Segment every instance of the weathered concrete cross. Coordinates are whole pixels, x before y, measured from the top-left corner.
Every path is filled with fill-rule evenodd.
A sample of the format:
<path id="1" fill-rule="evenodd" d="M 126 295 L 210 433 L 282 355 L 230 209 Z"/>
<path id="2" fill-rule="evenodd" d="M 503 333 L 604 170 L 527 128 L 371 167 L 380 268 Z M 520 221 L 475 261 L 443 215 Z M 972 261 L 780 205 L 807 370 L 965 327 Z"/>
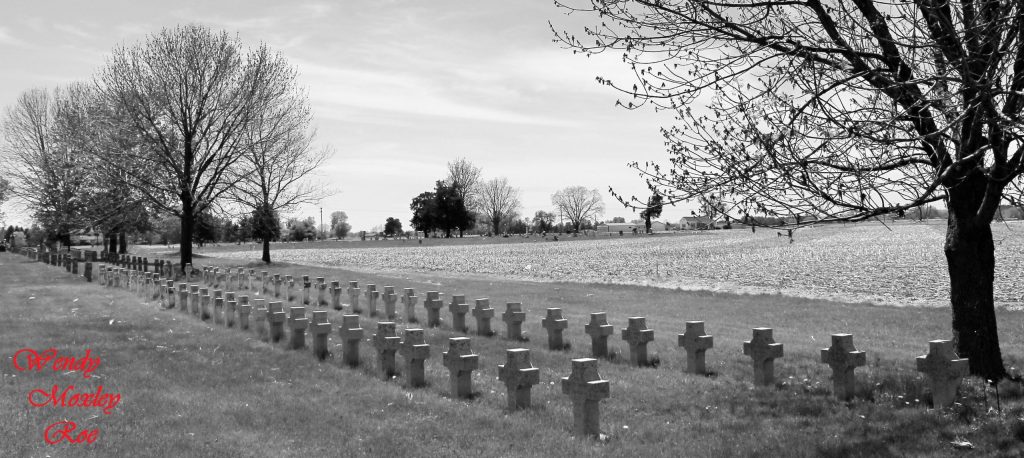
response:
<path id="1" fill-rule="evenodd" d="M 477 334 L 483 336 L 490 336 L 494 334 L 491 328 L 491 320 L 495 313 L 494 309 L 489 306 L 489 298 L 481 298 L 475 300 L 475 305 L 472 311 L 472 315 L 475 317 L 477 324 Z"/>
<path id="2" fill-rule="evenodd" d="M 313 319 L 310 325 L 309 331 L 313 336 L 313 344 L 312 348 L 314 356 L 321 360 L 326 359 L 329 354 L 328 345 L 328 340 L 332 327 L 327 315 L 327 310 L 315 310 L 313 313 Z"/>
<path id="3" fill-rule="evenodd" d="M 453 295 L 449 305 L 449 309 L 452 315 L 452 326 L 455 331 L 465 333 L 469 332 L 465 322 L 465 317 L 469 310 L 469 306 L 465 299 L 465 295 Z"/>
<path id="4" fill-rule="evenodd" d="M 934 408 L 942 408 L 950 405 L 956 400 L 956 393 L 962 378 L 969 374 L 969 358 L 959 358 L 955 351 L 953 342 L 949 340 L 934 340 L 929 342 L 929 353 L 916 358 L 917 371 L 925 373 L 929 377 Z"/>
<path id="5" fill-rule="evenodd" d="M 296 350 L 306 348 L 305 339 L 306 331 L 309 326 L 309 320 L 306 315 L 306 308 L 303 306 L 294 306 L 290 307 L 290 314 L 288 318 L 288 324 L 291 331 L 291 338 L 289 348 Z"/>
<path id="6" fill-rule="evenodd" d="M 628 327 L 621 330 L 622 339 L 629 344 L 630 354 L 630 363 L 640 367 L 649 366 L 651 363 L 648 356 L 648 344 L 654 340 L 654 330 L 647 328 L 645 317 L 628 317 Z"/>
<path id="7" fill-rule="evenodd" d="M 413 328 L 404 330 L 404 338 L 398 351 L 403 357 L 406 363 L 407 382 L 409 387 L 417 387 L 425 385 L 424 362 L 430 355 L 430 345 L 425 342 L 423 329 Z"/>
<path id="8" fill-rule="evenodd" d="M 866 365 L 866 354 L 862 351 L 857 351 L 854 346 L 852 334 L 832 334 L 830 348 L 821 349 L 821 362 L 830 366 L 832 370 L 833 388 L 836 398 L 845 401 L 852 399 L 855 392 L 855 378 L 854 371 L 856 367 Z"/>
<path id="9" fill-rule="evenodd" d="M 454 337 L 449 339 L 449 350 L 443 353 L 443 362 L 445 367 L 449 369 L 450 375 L 450 390 L 452 398 L 469 398 L 472 393 L 472 372 L 478 368 L 479 362 L 479 356 L 472 353 L 469 337 Z"/>
<path id="10" fill-rule="evenodd" d="M 376 288 L 376 284 L 367 284 L 365 287 L 366 291 L 363 293 L 367 300 L 368 316 L 373 317 L 377 316 L 377 304 L 380 294 L 380 293 Z"/>
<path id="11" fill-rule="evenodd" d="M 418 319 L 415 314 L 415 305 L 418 299 L 413 289 L 411 288 L 404 288 L 404 293 L 401 300 L 405 308 L 406 316 L 406 322 L 411 323 L 417 323 Z"/>
<path id="12" fill-rule="evenodd" d="M 714 347 L 713 336 L 706 334 L 703 321 L 687 321 L 685 324 L 685 332 L 678 335 L 678 346 L 683 347 L 687 353 L 687 361 L 686 372 L 696 374 L 703 375 L 707 374 L 705 362 L 706 351 Z"/>
<path id="13" fill-rule="evenodd" d="M 507 302 L 505 311 L 502 315 L 502 321 L 506 322 L 507 335 L 507 339 L 520 341 L 524 340 L 522 334 L 522 324 L 526 318 L 525 311 L 523 311 L 521 303 L 517 302 Z"/>
<path id="14" fill-rule="evenodd" d="M 283 303 L 280 301 L 274 301 L 268 303 L 267 321 L 269 325 L 269 338 L 272 343 L 277 343 L 284 337 L 284 324 L 287 319 L 287 315 L 283 309 Z"/>
<path id="15" fill-rule="evenodd" d="M 343 315 L 341 324 L 338 329 L 339 336 L 341 337 L 343 345 L 343 360 L 345 364 L 353 367 L 359 365 L 359 344 L 363 337 L 364 332 L 359 323 L 360 319 L 359 315 Z"/>
<path id="16" fill-rule="evenodd" d="M 749 355 L 752 359 L 754 374 L 754 384 L 766 386 L 774 383 L 774 359 L 783 357 L 783 344 L 775 343 L 772 335 L 773 331 L 771 328 L 753 328 L 752 340 L 743 343 L 743 347 L 744 355 Z"/>
<path id="17" fill-rule="evenodd" d="M 441 323 L 440 314 L 440 310 L 444 306 L 443 302 L 440 298 L 440 293 L 437 291 L 428 291 L 426 299 L 424 301 L 424 306 L 427 311 L 427 327 L 439 327 Z"/>
<path id="18" fill-rule="evenodd" d="M 396 308 L 396 302 L 398 301 L 398 297 L 395 293 L 393 286 L 385 286 L 384 292 L 382 295 L 382 300 L 384 304 L 385 312 L 385 317 L 391 321 L 397 317 Z"/>
<path id="19" fill-rule="evenodd" d="M 377 332 L 373 337 L 373 342 L 378 354 L 378 366 L 384 379 L 388 381 L 396 372 L 395 354 L 399 347 L 401 338 L 396 335 L 396 324 L 393 322 L 377 322 Z"/>
<path id="20" fill-rule="evenodd" d="M 605 311 L 597 313 L 591 313 L 591 318 L 589 323 L 585 325 L 585 333 L 591 336 L 592 344 L 592 354 L 593 358 L 608 357 L 608 337 L 614 333 L 614 327 L 608 324 Z"/>
<path id="21" fill-rule="evenodd" d="M 353 314 L 362 314 L 362 309 L 359 302 L 361 289 L 358 286 L 358 281 L 349 281 L 348 283 L 349 285 L 346 291 L 348 295 Z"/>
<path id="22" fill-rule="evenodd" d="M 600 424 L 599 401 L 610 396 L 609 381 L 601 380 L 598 370 L 597 360 L 592 358 L 572 359 L 572 371 L 570 375 L 561 379 L 562 392 L 572 398 L 573 405 L 574 431 L 576 435 L 596 437 L 600 435 Z"/>
<path id="23" fill-rule="evenodd" d="M 237 307 L 239 328 L 241 330 L 248 330 L 250 327 L 249 319 L 252 309 L 252 305 L 249 304 L 249 296 L 243 295 L 238 297 L 240 302 Z"/>
<path id="24" fill-rule="evenodd" d="M 498 377 L 500 381 L 504 382 L 507 389 L 507 401 L 509 410 L 514 410 L 531 407 L 531 390 L 533 386 L 539 383 L 539 369 L 532 366 L 529 349 L 521 348 L 506 350 L 506 364 L 498 366 Z"/>
<path id="25" fill-rule="evenodd" d="M 565 348 L 563 337 L 563 332 L 568 326 L 568 320 L 564 319 L 560 308 L 547 308 L 545 318 L 542 319 L 542 327 L 546 329 L 548 333 L 548 346 L 550 350 L 561 350 Z"/>

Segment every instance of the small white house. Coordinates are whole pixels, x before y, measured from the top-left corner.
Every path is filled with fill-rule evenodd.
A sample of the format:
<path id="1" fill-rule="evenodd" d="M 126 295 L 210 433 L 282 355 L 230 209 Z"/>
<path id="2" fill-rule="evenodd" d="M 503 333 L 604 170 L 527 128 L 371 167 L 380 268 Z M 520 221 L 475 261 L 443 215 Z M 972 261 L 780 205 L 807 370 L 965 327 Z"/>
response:
<path id="1" fill-rule="evenodd" d="M 679 223 L 682 230 L 703 230 L 715 228 L 715 225 L 711 218 L 704 216 L 688 216 L 682 218 Z"/>

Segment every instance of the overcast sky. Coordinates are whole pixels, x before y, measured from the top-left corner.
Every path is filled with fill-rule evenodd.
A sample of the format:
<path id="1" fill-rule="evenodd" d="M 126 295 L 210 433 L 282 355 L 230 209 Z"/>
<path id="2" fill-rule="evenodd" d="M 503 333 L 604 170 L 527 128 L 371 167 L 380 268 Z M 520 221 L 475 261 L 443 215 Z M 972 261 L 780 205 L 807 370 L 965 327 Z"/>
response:
<path id="1" fill-rule="evenodd" d="M 594 82 L 597 74 L 623 81 L 632 75 L 616 56 L 582 57 L 553 44 L 548 21 L 582 36 L 582 26 L 597 19 L 567 15 L 547 0 L 313 1 L 220 1 L 133 2 L 65 1 L 6 2 L 0 24 L 0 106 L 9 107 L 21 91 L 89 79 L 116 45 L 137 43 L 160 28 L 195 22 L 237 33 L 245 44 L 264 42 L 282 53 L 300 71 L 300 81 L 308 90 L 319 133 L 318 142 L 336 150 L 317 178 L 340 192 L 322 202 L 325 222 L 332 211 L 346 211 L 355 230 L 369 229 L 394 215 L 408 228 L 410 200 L 446 175 L 446 162 L 464 156 L 483 169 L 484 178 L 505 176 L 522 191 L 523 215 L 552 209 L 550 195 L 571 184 L 599 189 L 605 197 L 606 216 L 637 217 L 607 194 L 609 186 L 627 195 L 647 196 L 648 191 L 636 172 L 624 165 L 630 160 L 668 162 L 659 127 L 673 122 L 672 113 L 616 109 L 617 93 Z M 690 209 L 668 207 L 662 219 L 677 220 Z M 6 208 L 8 224 L 24 223 L 27 219 L 15 209 Z M 319 216 L 319 205 L 300 209 L 295 216 Z"/>

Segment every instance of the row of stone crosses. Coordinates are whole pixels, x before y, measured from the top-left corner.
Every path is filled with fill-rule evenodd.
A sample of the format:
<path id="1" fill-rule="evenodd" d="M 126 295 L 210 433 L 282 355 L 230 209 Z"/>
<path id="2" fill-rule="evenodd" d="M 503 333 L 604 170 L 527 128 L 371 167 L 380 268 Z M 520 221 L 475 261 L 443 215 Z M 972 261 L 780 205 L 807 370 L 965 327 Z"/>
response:
<path id="1" fill-rule="evenodd" d="M 256 288 L 256 270 L 204 267 L 201 272 L 186 264 L 184 282 L 175 283 L 173 263 L 156 260 L 150 273 L 147 258 L 102 253 L 100 257 L 111 264 L 99 264 L 99 281 L 104 287 L 123 288 L 204 320 L 243 330 L 254 329 L 261 340 L 277 343 L 285 339 L 285 328 L 290 329 L 289 349 L 306 349 L 306 333 L 312 334 L 312 351 L 321 361 L 328 356 L 328 339 L 333 330 L 325 309 L 313 310 L 310 322 L 305 305 L 350 310 L 336 330 L 342 342 L 342 361 L 349 366 L 359 365 L 359 344 L 365 336 L 360 324 L 360 295 L 365 296 L 369 316 L 377 316 L 377 302 L 381 299 L 387 321 L 380 321 L 372 338 L 381 375 L 386 381 L 397 374 L 395 353 L 403 355 L 408 386 L 425 386 L 424 361 L 430 356 L 430 345 L 425 342 L 423 328 L 409 328 L 397 336 L 395 303 L 400 300 L 405 307 L 407 323 L 419 323 L 414 307 L 418 300 L 413 288 L 405 288 L 399 298 L 392 286 L 385 286 L 382 293 L 369 283 L 363 292 L 354 280 L 344 289 L 350 304 L 339 302 L 343 289 L 335 280 L 328 285 L 321 276 L 313 284 L 308 276 L 302 276 L 302 305 L 289 307 L 287 314 L 281 301 L 253 298 L 229 290 L 249 290 L 268 298 L 273 284 L 273 298 L 281 298 L 281 285 L 285 284 L 285 299 L 291 301 L 296 279 L 262 271 Z M 610 397 L 609 382 L 598 375 L 597 358 L 608 358 L 608 337 L 615 333 L 604 312 L 592 314 L 584 329 L 591 338 L 592 358 L 572 359 L 572 374 L 561 379 L 562 391 L 573 399 L 574 433 L 585 436 L 600 435 L 598 401 Z M 960 381 L 968 372 L 968 360 L 956 356 L 951 340 L 930 341 L 928 354 L 917 357 L 917 369 L 930 378 L 934 407 L 946 407 L 954 402 Z M 832 334 L 832 347 L 821 350 L 821 361 L 832 368 L 834 395 L 845 402 L 854 397 L 854 368 L 866 365 L 865 352 L 855 350 L 852 334 Z M 508 408 L 513 410 L 529 407 L 531 387 L 539 382 L 539 369 L 532 366 L 528 348 L 507 349 L 506 363 L 498 366 L 498 378 L 506 384 Z M 479 367 L 479 356 L 472 353 L 469 337 L 451 337 L 442 361 L 448 370 L 452 397 L 469 398 L 472 392 L 472 372 Z M 754 328 L 752 339 L 743 343 L 744 354 L 752 357 L 755 385 L 774 384 L 774 360 L 783 357 L 783 344 L 774 342 L 771 328 Z M 704 321 L 687 321 L 685 332 L 678 335 L 678 345 L 687 351 L 687 372 L 706 376 L 705 355 L 713 346 L 713 336 L 705 334 Z M 490 323 L 495 313 L 487 298 L 477 299 L 471 312 L 464 295 L 453 295 L 448 307 L 452 315 L 452 328 L 466 334 L 465 314 L 470 313 L 476 318 L 478 336 L 494 336 Z M 630 347 L 630 364 L 638 366 L 650 365 L 646 347 L 654 338 L 654 331 L 647 328 L 645 317 L 630 317 L 620 336 Z M 96 253 L 60 254 L 27 248 L 20 253 L 77 274 L 79 257 L 95 259 Z M 569 327 L 559 308 L 548 308 L 541 325 L 547 330 L 549 350 L 564 350 L 563 331 Z M 509 340 L 524 340 L 521 327 L 527 316 L 520 303 L 511 302 L 502 316 Z M 429 291 L 424 302 L 428 327 L 441 326 L 440 312 L 444 305 L 439 292 Z M 92 261 L 85 261 L 83 277 L 92 282 Z M 193 271 L 204 285 L 192 283 Z M 317 298 L 312 300 L 311 289 L 317 289 Z"/>

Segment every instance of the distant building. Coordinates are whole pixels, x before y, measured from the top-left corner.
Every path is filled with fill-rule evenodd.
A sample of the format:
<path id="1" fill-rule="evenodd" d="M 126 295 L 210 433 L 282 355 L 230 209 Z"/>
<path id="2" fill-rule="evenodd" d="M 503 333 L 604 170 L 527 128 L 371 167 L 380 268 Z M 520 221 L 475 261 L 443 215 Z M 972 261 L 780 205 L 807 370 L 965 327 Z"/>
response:
<path id="1" fill-rule="evenodd" d="M 711 218 L 704 216 L 688 216 L 682 218 L 679 223 L 681 230 L 706 230 L 716 227 Z"/>

